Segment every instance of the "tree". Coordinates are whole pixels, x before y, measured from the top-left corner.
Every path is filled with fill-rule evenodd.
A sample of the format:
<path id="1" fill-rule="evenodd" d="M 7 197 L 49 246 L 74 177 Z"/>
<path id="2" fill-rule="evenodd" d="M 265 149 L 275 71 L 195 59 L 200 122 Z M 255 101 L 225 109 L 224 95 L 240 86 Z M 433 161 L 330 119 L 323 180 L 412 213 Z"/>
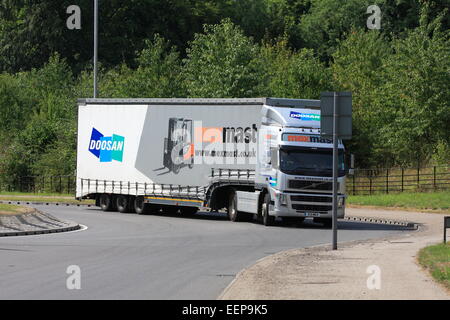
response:
<path id="1" fill-rule="evenodd" d="M 262 75 L 261 73 L 262 69 L 258 67 L 257 59 L 259 52 L 258 46 L 254 44 L 251 38 L 245 36 L 240 28 L 233 24 L 229 19 L 224 19 L 220 25 L 205 25 L 204 30 L 205 34 L 196 34 L 187 51 L 187 59 L 184 60 L 184 66 L 183 75 L 188 96 L 193 97 L 245 97 L 258 96 L 257 90 Z"/>
<path id="2" fill-rule="evenodd" d="M 59 52 L 66 59 L 73 70 L 77 74 L 91 63 L 93 52 L 93 0 L 62 1 L 47 0 L 36 1 L 28 0 L 18 0 L 16 1 L 1 1 L 0 6 L 0 72 L 5 71 L 10 72 L 25 71 L 43 66 L 54 52 Z M 105 67 L 110 68 L 125 63 L 132 66 L 136 51 L 141 51 L 144 47 L 144 40 L 152 38 L 155 33 L 159 33 L 183 51 L 188 41 L 193 38 L 194 33 L 201 31 L 204 23 L 218 23 L 231 8 L 233 1 L 227 0 L 172 0 L 168 1 L 150 0 L 132 0 L 126 1 L 110 0 L 100 1 L 99 20 L 99 59 Z M 67 15 L 66 10 L 73 3 L 81 7 L 81 30 L 69 30 L 66 26 Z"/>
<path id="3" fill-rule="evenodd" d="M 297 51 L 291 50 L 287 45 L 287 40 L 285 38 L 273 45 L 265 43 L 262 48 L 262 59 L 267 81 L 265 95 L 270 96 L 291 98 L 320 99 L 320 92 L 331 90 L 331 74 L 327 68 L 315 55 L 313 50 L 309 49 L 304 49 Z"/>
<path id="4" fill-rule="evenodd" d="M 182 89 L 181 68 L 181 63 L 178 52 L 175 47 L 171 47 L 169 42 L 165 40 L 159 35 L 155 35 L 152 41 L 145 41 L 146 45 L 144 49 L 139 53 L 136 60 L 138 66 L 135 71 L 124 65 L 108 71 L 102 78 L 100 85 L 101 94 L 106 97 L 130 98 L 147 97 L 151 98 L 162 97 L 182 97 L 186 95 Z"/>
<path id="5" fill-rule="evenodd" d="M 385 111 L 382 103 L 376 102 L 384 97 L 384 92 L 380 89 L 385 83 L 386 73 L 384 66 L 385 59 L 390 56 L 391 52 L 389 40 L 381 32 L 370 30 L 354 29 L 347 35 L 346 39 L 340 42 L 334 55 L 331 67 L 333 75 L 335 90 L 351 91 L 353 98 L 353 139 L 348 143 L 350 151 L 355 153 L 358 167 L 369 167 L 386 163 L 390 159 L 382 149 L 376 149 L 376 144 L 380 137 L 380 129 L 384 124 L 378 121 Z"/>
<path id="6" fill-rule="evenodd" d="M 411 163 L 422 164 L 430 159 L 432 154 L 436 151 L 438 145 L 450 146 L 450 131 L 448 127 L 450 120 L 450 94 L 448 87 L 450 80 L 450 32 L 442 29 L 442 15 L 429 23 L 424 11 L 420 22 L 424 23 L 419 28 L 408 32 L 406 39 L 396 39 L 393 44 L 395 53 L 386 60 L 386 82 L 382 89 L 385 94 L 383 101 L 386 111 L 382 119 L 386 124 L 382 131 L 383 143 L 379 146 L 393 153 L 400 163 Z"/>

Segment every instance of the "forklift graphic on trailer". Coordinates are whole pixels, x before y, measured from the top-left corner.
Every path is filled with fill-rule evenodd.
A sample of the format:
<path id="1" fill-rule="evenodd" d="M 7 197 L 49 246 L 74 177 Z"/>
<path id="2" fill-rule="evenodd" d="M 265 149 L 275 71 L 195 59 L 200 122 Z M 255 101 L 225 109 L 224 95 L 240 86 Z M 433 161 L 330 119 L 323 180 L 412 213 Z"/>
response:
<path id="1" fill-rule="evenodd" d="M 163 167 L 155 170 L 156 171 L 162 170 L 167 168 L 169 171 L 158 174 L 159 175 L 163 175 L 172 172 L 175 174 L 179 173 L 180 169 L 187 166 L 192 170 L 194 163 L 194 148 L 192 140 L 193 138 L 193 121 L 189 119 L 179 118 L 169 118 L 168 133 L 167 138 L 164 139 L 163 162 Z"/>

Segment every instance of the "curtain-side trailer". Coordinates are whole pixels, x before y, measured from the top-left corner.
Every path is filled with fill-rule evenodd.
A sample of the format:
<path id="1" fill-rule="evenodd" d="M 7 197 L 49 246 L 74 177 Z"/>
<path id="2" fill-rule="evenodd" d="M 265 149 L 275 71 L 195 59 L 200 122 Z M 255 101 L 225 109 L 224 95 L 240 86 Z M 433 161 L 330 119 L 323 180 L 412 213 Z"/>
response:
<path id="1" fill-rule="evenodd" d="M 231 221 L 249 220 L 256 217 L 261 219 L 265 225 L 271 225 L 276 218 L 303 220 L 308 217 L 330 226 L 332 214 L 332 140 L 320 136 L 320 100 L 269 98 L 251 98 L 247 99 L 79 99 L 78 105 L 77 181 L 76 197 L 95 199 L 97 205 L 106 211 L 115 210 L 122 212 L 150 213 L 160 211 L 173 213 L 192 214 L 203 207 L 213 211 L 225 209 Z M 343 218 L 345 210 L 345 183 L 344 146 L 339 140 L 338 217 Z"/>

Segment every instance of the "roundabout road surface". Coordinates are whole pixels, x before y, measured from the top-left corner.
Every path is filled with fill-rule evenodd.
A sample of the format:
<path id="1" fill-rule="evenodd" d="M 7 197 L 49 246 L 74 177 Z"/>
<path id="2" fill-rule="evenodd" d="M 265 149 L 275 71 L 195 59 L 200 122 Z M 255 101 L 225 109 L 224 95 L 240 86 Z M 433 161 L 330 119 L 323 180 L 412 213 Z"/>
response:
<path id="1" fill-rule="evenodd" d="M 56 234 L 0 238 L 0 299 L 215 299 L 241 269 L 250 265 L 262 257 L 284 250 L 330 243 L 331 239 L 331 230 L 323 228 L 318 224 L 306 223 L 300 226 L 282 226 L 266 227 L 257 223 L 230 223 L 224 214 L 199 213 L 190 218 L 178 216 L 122 214 L 115 212 L 103 212 L 95 208 L 77 207 L 35 206 L 41 210 L 61 219 L 71 220 L 87 226 L 88 230 Z M 403 231 L 403 226 L 379 225 L 356 222 L 339 221 L 339 242 L 387 237 Z M 65 284 L 71 275 L 65 272 L 70 265 L 78 265 L 81 271 L 81 289 L 69 290 Z"/>

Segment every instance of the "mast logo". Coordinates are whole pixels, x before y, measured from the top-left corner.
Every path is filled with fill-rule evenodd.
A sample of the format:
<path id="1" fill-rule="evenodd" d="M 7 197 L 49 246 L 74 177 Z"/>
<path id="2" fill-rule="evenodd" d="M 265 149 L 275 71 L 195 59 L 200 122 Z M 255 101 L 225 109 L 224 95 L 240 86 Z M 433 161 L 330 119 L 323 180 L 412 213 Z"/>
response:
<path id="1" fill-rule="evenodd" d="M 99 131 L 93 128 L 89 145 L 89 151 L 95 156 L 100 159 L 100 162 L 112 162 L 112 160 L 122 162 L 123 158 L 124 142 L 125 138 L 122 136 L 114 134 L 111 136 L 105 136 Z"/>

